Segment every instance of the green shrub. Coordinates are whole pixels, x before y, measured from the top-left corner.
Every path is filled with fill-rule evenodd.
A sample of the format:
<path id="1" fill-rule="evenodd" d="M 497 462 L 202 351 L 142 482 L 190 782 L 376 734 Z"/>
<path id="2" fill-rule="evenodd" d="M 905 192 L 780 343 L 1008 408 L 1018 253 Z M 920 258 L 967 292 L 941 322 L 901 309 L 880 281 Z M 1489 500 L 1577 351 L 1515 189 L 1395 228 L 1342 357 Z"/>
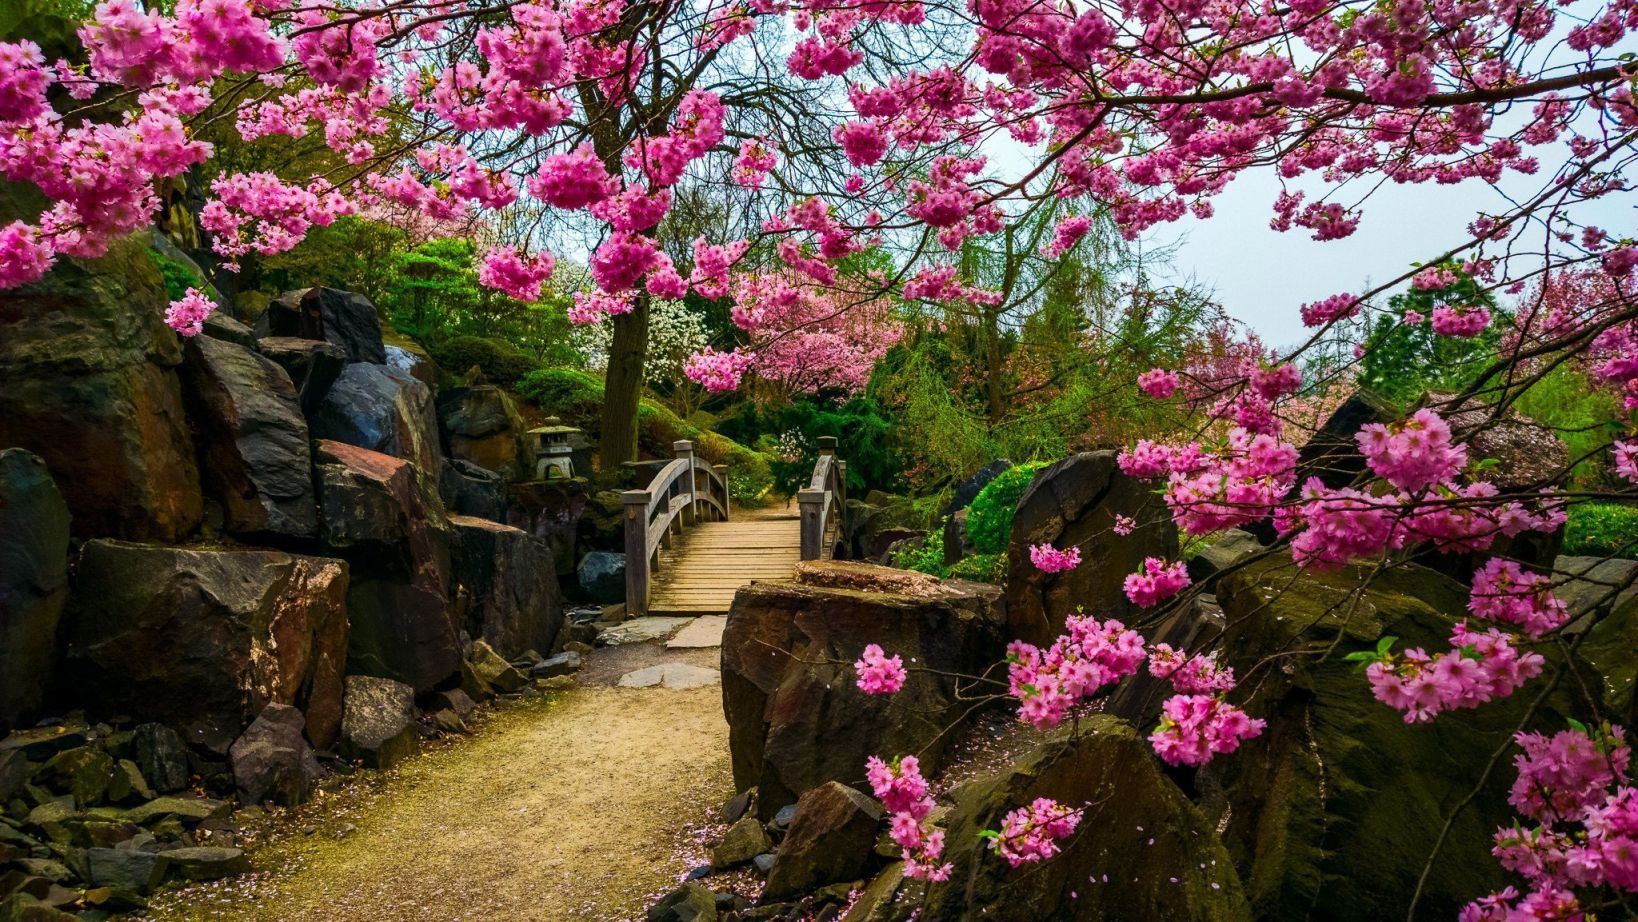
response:
<path id="1" fill-rule="evenodd" d="M 676 416 L 672 411 L 655 401 L 645 399 L 638 405 L 639 447 L 653 457 L 670 457 L 673 452 L 672 443 L 678 440 L 692 440 L 699 457 L 713 464 L 727 464 L 730 469 L 730 495 L 735 502 L 749 504 L 763 499 L 774 482 L 768 457 L 719 434 L 705 430 Z M 546 413 L 562 418 L 565 423 L 584 429 L 593 439 L 599 435 L 605 384 L 595 376 L 574 369 L 546 367 L 529 372 L 517 380 L 515 390 Z"/>
<path id="2" fill-rule="evenodd" d="M 1574 506 L 1569 510 L 1562 553 L 1569 555 L 1633 557 L 1638 551 L 1638 507 L 1613 503 L 1592 503 Z"/>
<path id="3" fill-rule="evenodd" d="M 529 372 L 520 378 L 515 385 L 516 392 L 548 414 L 560 417 L 566 424 L 582 428 L 595 435 L 600 422 L 600 414 L 604 396 L 604 383 L 593 375 L 574 369 L 555 367 L 542 367 Z"/>
<path id="4" fill-rule="evenodd" d="M 189 287 L 203 290 L 206 286 L 204 280 L 189 266 L 155 250 L 153 256 L 165 286 L 168 298 L 173 301 L 184 298 Z"/>
<path id="5" fill-rule="evenodd" d="M 894 567 L 930 574 L 942 578 L 950 575 L 943 562 L 944 555 L 942 530 L 934 530 L 919 542 L 908 545 L 893 554 L 892 563 Z"/>
<path id="6" fill-rule="evenodd" d="M 1008 549 L 1012 521 L 1017 504 L 1032 481 L 1036 471 L 1045 466 L 1045 462 L 1033 462 L 1016 466 L 998 475 L 976 496 L 968 510 L 967 531 L 968 537 L 979 554 L 1004 554 Z"/>
<path id="7" fill-rule="evenodd" d="M 1007 567 L 1007 556 L 1004 552 L 993 554 L 980 554 L 965 558 L 950 567 L 948 575 L 953 578 L 989 583 L 998 585 L 1005 582 Z"/>
<path id="8" fill-rule="evenodd" d="M 476 365 L 490 383 L 511 387 L 526 375 L 540 367 L 538 360 L 518 350 L 504 341 L 471 335 L 458 335 L 427 342 L 428 352 L 444 370 L 454 374 L 464 374 Z"/>

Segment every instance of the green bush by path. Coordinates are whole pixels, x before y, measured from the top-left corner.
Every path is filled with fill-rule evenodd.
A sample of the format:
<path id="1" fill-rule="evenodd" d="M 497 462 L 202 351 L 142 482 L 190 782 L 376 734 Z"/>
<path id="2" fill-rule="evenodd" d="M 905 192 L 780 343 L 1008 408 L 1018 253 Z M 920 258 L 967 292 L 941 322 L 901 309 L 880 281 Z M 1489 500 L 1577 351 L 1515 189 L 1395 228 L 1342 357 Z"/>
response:
<path id="1" fill-rule="evenodd" d="M 1563 547 L 1563 554 L 1574 556 L 1612 556 L 1632 558 L 1638 555 L 1638 507 L 1613 503 L 1591 503 L 1572 507 L 1568 514 Z"/>
<path id="2" fill-rule="evenodd" d="M 980 555 L 1007 553 L 1013 516 L 1018 503 L 1032 481 L 1036 471 L 1045 466 L 1046 462 L 1032 462 L 1013 467 L 995 477 L 976 497 L 969 508 L 966 527 L 969 540 Z"/>

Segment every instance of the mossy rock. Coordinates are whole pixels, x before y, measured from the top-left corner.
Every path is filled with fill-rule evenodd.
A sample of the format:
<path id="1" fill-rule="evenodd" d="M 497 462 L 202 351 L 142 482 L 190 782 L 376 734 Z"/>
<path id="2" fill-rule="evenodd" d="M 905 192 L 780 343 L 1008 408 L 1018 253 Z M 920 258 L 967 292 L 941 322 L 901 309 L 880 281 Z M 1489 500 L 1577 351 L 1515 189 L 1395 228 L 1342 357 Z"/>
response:
<path id="1" fill-rule="evenodd" d="M 1143 738 L 1130 724 L 1109 715 L 1096 715 L 1053 733 L 1025 755 L 953 790 L 943 822 L 947 831 L 945 857 L 955 866 L 948 882 L 929 886 L 922 900 L 914 897 L 920 885 L 902 886 L 894 917 L 902 922 L 918 909 L 920 920 L 961 920 L 979 918 L 1001 922 L 1036 922 L 1040 920 L 1192 920 L 1196 922 L 1235 922 L 1252 918 L 1229 855 L 1207 818 L 1163 771 Z M 1087 805 L 1076 834 L 1062 843 L 1063 851 L 1049 860 L 1012 869 L 990 849 L 981 831 L 999 829 L 1005 814 L 1042 796 L 1069 805 Z"/>
<path id="2" fill-rule="evenodd" d="M 1231 756 L 1217 759 L 1199 773 L 1198 784 L 1243 877 L 1256 917 L 1269 920 L 1375 920 L 1404 917 L 1425 867 L 1430 867 L 1417 910 L 1428 918 L 1453 918 L 1463 904 L 1510 883 L 1490 853 L 1493 832 L 1514 816 L 1505 798 L 1514 773 L 1504 760 L 1481 786 L 1478 775 L 1519 726 L 1560 730 L 1575 707 L 1562 685 L 1526 723 L 1524 713 L 1548 680 L 1545 674 L 1505 700 L 1443 714 L 1431 724 L 1405 725 L 1399 712 L 1373 699 L 1365 677 L 1344 656 L 1374 648 L 1381 637 L 1396 636 L 1395 650 L 1418 646 L 1432 653 L 1447 649 L 1451 626 L 1466 614 L 1467 587 L 1430 569 L 1408 564 L 1380 572 L 1354 566 L 1332 574 L 1298 573 L 1288 560 L 1270 559 L 1224 575 L 1217 588 L 1227 627 L 1218 645 L 1239 676 L 1246 711 L 1269 722 L 1266 732 Z M 1431 854 L 1440 828 L 1477 785 L 1477 793 L 1455 817 L 1437 857 Z M 1550 674 L 1557 655 L 1544 647 Z"/>

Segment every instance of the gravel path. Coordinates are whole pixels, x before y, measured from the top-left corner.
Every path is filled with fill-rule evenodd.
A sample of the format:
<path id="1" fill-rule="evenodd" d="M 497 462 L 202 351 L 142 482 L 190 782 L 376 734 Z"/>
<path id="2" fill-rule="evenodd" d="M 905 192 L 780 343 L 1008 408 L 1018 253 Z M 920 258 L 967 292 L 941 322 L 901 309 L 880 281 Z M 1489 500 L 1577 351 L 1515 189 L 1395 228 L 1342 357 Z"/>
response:
<path id="1" fill-rule="evenodd" d="M 716 651 L 663 651 L 657 643 L 593 654 L 583 676 L 595 682 L 550 699 L 517 702 L 490 716 L 472 737 L 426 751 L 353 795 L 336 794 L 288 819 L 252 855 L 258 874 L 229 883 L 196 887 L 155 902 L 153 918 L 162 922 L 202 920 L 366 922 L 470 922 L 640 919 L 652 895 L 669 890 L 690 867 L 701 863 L 707 818 L 732 794 L 720 685 L 688 690 L 615 688 L 595 681 L 614 671 L 599 659 L 618 660 L 622 670 L 657 662 L 715 658 Z"/>

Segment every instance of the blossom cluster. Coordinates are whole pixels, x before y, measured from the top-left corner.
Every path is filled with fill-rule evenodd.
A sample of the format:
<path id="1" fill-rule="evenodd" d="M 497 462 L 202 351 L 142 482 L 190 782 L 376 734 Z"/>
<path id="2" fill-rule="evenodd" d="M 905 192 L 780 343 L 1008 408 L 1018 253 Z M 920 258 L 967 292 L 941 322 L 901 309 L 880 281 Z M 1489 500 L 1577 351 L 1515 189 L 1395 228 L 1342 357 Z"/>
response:
<path id="1" fill-rule="evenodd" d="M 947 880 L 953 868 L 949 863 L 939 864 L 944 845 L 944 830 L 933 826 L 927 819 L 935 806 L 927 783 L 920 773 L 918 760 L 913 756 L 905 756 L 889 764 L 872 755 L 867 761 L 867 779 L 876 798 L 881 801 L 889 816 L 891 838 L 901 849 L 907 878 L 929 881 Z"/>
<path id="2" fill-rule="evenodd" d="M 1066 621 L 1066 632 L 1044 651 L 1023 641 L 1014 641 L 1008 648 L 1009 692 L 1021 701 L 1020 718 L 1040 728 L 1049 728 L 1059 724 L 1071 707 L 1135 672 L 1145 657 L 1144 638 L 1115 620 L 1099 621 L 1092 617 L 1072 616 Z"/>
<path id="3" fill-rule="evenodd" d="M 166 324 L 184 336 L 191 337 L 199 335 L 203 330 L 204 322 L 219 306 L 200 290 L 189 287 L 183 298 L 170 303 L 165 316 Z"/>
<path id="4" fill-rule="evenodd" d="M 1068 838 L 1076 829 L 1082 817 L 1081 811 L 1069 808 L 1049 798 L 1038 798 L 1027 806 L 1012 810 L 1004 818 L 999 830 L 988 833 L 990 847 L 1014 868 L 1053 857 L 1060 852 L 1059 841 Z"/>
<path id="5" fill-rule="evenodd" d="M 896 693 L 903 687 L 907 674 L 900 656 L 896 655 L 889 657 L 880 645 L 872 643 L 864 647 L 860 659 L 853 664 L 857 675 L 857 686 L 866 693 L 874 695 Z"/>
<path id="6" fill-rule="evenodd" d="M 1510 922 L 1521 919 L 1580 919 L 1586 911 L 1576 893 L 1606 886 L 1624 894 L 1638 892 L 1638 792 L 1629 781 L 1631 751 L 1621 727 L 1607 724 L 1590 728 L 1572 722 L 1573 726 L 1548 736 L 1538 732 L 1520 732 L 1514 739 L 1523 751 L 1514 758 L 1517 774 L 1508 800 L 1530 824 L 1516 822 L 1495 832 L 1493 853 L 1504 867 L 1529 881 L 1527 894 L 1513 887 L 1472 902 L 1460 913 L 1461 922 Z"/>
<path id="7" fill-rule="evenodd" d="M 1469 628 L 1466 622 L 1458 622 L 1451 631 L 1450 649 L 1430 656 L 1423 648 L 1412 648 L 1397 656 L 1385 651 L 1365 670 L 1373 695 L 1387 705 L 1403 712 L 1405 723 L 1428 722 L 1445 710 L 1473 708 L 1492 700 L 1506 697 L 1540 673 L 1546 660 L 1539 654 L 1519 651 L 1512 636 L 1492 627 L 1480 633 Z"/>
<path id="8" fill-rule="evenodd" d="M 1132 603 L 1144 607 L 1151 607 L 1175 595 L 1191 583 L 1183 561 L 1167 562 L 1158 558 L 1147 558 L 1138 572 L 1127 575 L 1124 582 L 1124 592 Z"/>
<path id="9" fill-rule="evenodd" d="M 1076 546 L 1060 549 L 1045 543 L 1030 547 L 1030 558 L 1033 565 L 1039 570 L 1046 573 L 1059 573 L 1074 569 L 1081 563 L 1080 548 Z"/>

